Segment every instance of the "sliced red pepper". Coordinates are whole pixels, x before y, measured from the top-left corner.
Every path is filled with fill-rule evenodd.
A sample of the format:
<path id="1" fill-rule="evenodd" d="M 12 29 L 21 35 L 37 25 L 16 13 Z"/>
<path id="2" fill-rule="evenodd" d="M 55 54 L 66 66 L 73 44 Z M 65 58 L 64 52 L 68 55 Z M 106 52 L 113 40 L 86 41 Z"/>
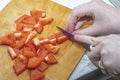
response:
<path id="1" fill-rule="evenodd" d="M 58 62 L 54 56 L 53 54 L 48 54 L 45 58 L 45 62 L 46 60 L 47 64 L 53 65 L 51 64 L 57 64 Z"/>
<path id="2" fill-rule="evenodd" d="M 53 45 L 51 44 L 44 44 L 43 47 L 49 52 L 53 49 Z"/>
<path id="3" fill-rule="evenodd" d="M 44 39 L 40 39 L 40 43 L 41 45 L 44 44 L 49 44 L 50 43 L 49 39 L 45 38 L 47 39 L 42 38 Z"/>
<path id="4" fill-rule="evenodd" d="M 22 22 L 26 24 L 36 25 L 34 24 L 36 24 L 36 20 L 32 17 L 28 17 L 24 19 L 23 20 Z"/>
<path id="5" fill-rule="evenodd" d="M 21 23 L 24 19 L 30 17 L 29 15 L 25 14 L 24 15 L 17 19 L 15 22 L 17 24 Z"/>
<path id="6" fill-rule="evenodd" d="M 35 30 L 39 33 L 41 33 L 43 30 L 43 26 L 41 22 L 40 21 L 35 25 L 34 26 Z"/>
<path id="7" fill-rule="evenodd" d="M 34 17 L 37 22 L 38 22 L 40 17 L 45 17 L 46 16 L 46 12 L 45 11 L 41 11 L 34 10 L 30 11 L 31 16 Z"/>
<path id="8" fill-rule="evenodd" d="M 16 40 L 20 40 L 22 37 L 22 32 L 16 32 L 14 33 Z"/>
<path id="9" fill-rule="evenodd" d="M 68 38 L 65 34 L 64 34 L 61 32 L 57 33 L 56 32 L 57 43 L 59 44 L 69 39 Z"/>
<path id="10" fill-rule="evenodd" d="M 34 25 L 28 24 L 23 23 L 23 27 L 26 28 L 34 28 Z"/>
<path id="11" fill-rule="evenodd" d="M 32 40 L 30 41 L 26 44 L 25 45 L 25 46 L 30 48 L 35 54 L 37 50 L 37 48 L 34 44 Z"/>
<path id="12" fill-rule="evenodd" d="M 49 18 L 45 17 L 46 18 L 41 18 L 39 19 L 42 23 L 44 25 L 50 24 L 53 20 L 53 18 Z"/>
<path id="13" fill-rule="evenodd" d="M 43 62 L 36 68 L 42 72 L 44 71 L 49 67 L 48 64 L 47 64 L 44 62 Z"/>
<path id="14" fill-rule="evenodd" d="M 43 47 L 49 52 L 55 54 L 57 54 L 60 49 L 59 47 L 55 46 L 54 46 L 51 44 L 44 44 Z"/>
<path id="15" fill-rule="evenodd" d="M 35 68 L 40 65 L 40 64 L 42 61 L 43 60 L 39 57 L 34 56 L 36 57 L 31 57 L 28 62 L 28 68 Z"/>
<path id="16" fill-rule="evenodd" d="M 14 40 L 10 40 L 6 35 L 5 37 L 1 37 L 0 40 L 0 45 L 7 45 L 13 47 L 17 46 L 16 45 L 13 41 Z"/>
<path id="17" fill-rule="evenodd" d="M 48 53 L 49 52 L 44 49 L 39 49 L 39 51 L 37 53 L 39 57 L 42 57 L 40 58 L 44 61 L 45 58 Z"/>
<path id="18" fill-rule="evenodd" d="M 56 45 L 57 45 L 57 42 L 56 35 L 51 35 L 49 38 L 51 44 Z"/>
<path id="19" fill-rule="evenodd" d="M 33 28 L 23 28 L 24 33 L 25 32 L 28 32 L 33 30 Z"/>
<path id="20" fill-rule="evenodd" d="M 32 71 L 31 69 L 30 76 L 30 80 L 42 80 L 45 76 L 46 75 L 42 72 L 41 72 L 37 69 L 33 69 Z"/>
<path id="21" fill-rule="evenodd" d="M 27 64 L 24 64 L 20 58 L 18 58 L 20 57 L 16 58 L 14 64 L 13 63 L 13 68 L 17 76 L 18 75 L 19 75 L 26 70 L 27 66 Z"/>
<path id="22" fill-rule="evenodd" d="M 20 23 L 16 25 L 16 31 L 22 31 L 23 29 L 23 23 Z"/>
<path id="23" fill-rule="evenodd" d="M 26 38 L 24 38 L 20 40 L 17 44 L 15 48 L 19 49 L 23 48 L 23 47 L 25 44 Z"/>
<path id="24" fill-rule="evenodd" d="M 59 52 L 60 48 L 56 46 L 51 50 L 51 53 L 56 54 Z"/>
<path id="25" fill-rule="evenodd" d="M 28 61 L 28 58 L 21 54 L 19 54 L 19 58 L 21 59 L 23 63 L 27 65 Z"/>
<path id="26" fill-rule="evenodd" d="M 11 47 L 8 47 L 8 52 L 12 60 L 14 60 L 17 56 L 19 54 L 19 50 Z"/>
<path id="27" fill-rule="evenodd" d="M 29 35 L 27 36 L 27 40 L 26 38 L 25 45 L 28 41 L 29 43 L 29 40 L 33 39 L 36 35 L 38 33 L 35 31 L 31 31 Z"/>
<path id="28" fill-rule="evenodd" d="M 20 49 L 24 47 L 22 46 L 24 46 L 26 41 L 29 34 L 30 33 L 25 33 L 21 35 L 22 39 L 20 39 L 15 48 Z"/>
<path id="29" fill-rule="evenodd" d="M 39 46 L 40 42 L 41 41 L 37 38 L 35 38 L 33 39 L 33 43 L 35 46 Z"/>
<path id="30" fill-rule="evenodd" d="M 60 44 L 66 41 L 67 39 L 68 41 L 68 37 L 66 36 L 62 36 L 57 38 L 57 43 Z"/>
<path id="31" fill-rule="evenodd" d="M 10 41 L 14 42 L 15 45 L 16 43 L 16 38 L 14 34 L 15 33 L 10 33 L 6 36 Z"/>
<path id="32" fill-rule="evenodd" d="M 31 50 L 32 49 L 28 47 L 24 47 L 23 50 L 23 55 L 27 57 L 28 58 L 33 57 L 37 54 L 35 53 Z"/>

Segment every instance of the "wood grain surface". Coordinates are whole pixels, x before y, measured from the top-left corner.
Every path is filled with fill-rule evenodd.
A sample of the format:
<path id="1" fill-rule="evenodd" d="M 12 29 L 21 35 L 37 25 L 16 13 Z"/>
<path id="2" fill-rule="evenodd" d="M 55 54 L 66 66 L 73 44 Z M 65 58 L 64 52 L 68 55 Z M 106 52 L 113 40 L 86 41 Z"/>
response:
<path id="1" fill-rule="evenodd" d="M 15 29 L 15 25 L 14 21 L 19 17 L 24 14 L 30 14 L 28 13 L 32 10 L 44 10 L 47 12 L 47 16 L 53 17 L 54 19 L 54 21 L 49 25 L 45 26 L 44 30 L 41 35 L 37 35 L 37 37 L 44 36 L 42 37 L 47 37 L 53 34 L 58 32 L 56 26 L 60 26 L 64 28 L 66 23 L 66 21 L 71 11 L 71 10 L 65 7 L 53 2 L 50 0 L 11 0 L 11 1 L 0 13 L 0 36 L 3 36 L 10 32 L 14 31 Z M 56 57 L 59 62 L 59 63 L 55 65 L 51 65 L 45 72 L 46 75 L 44 79 L 42 80 L 67 80 L 72 72 L 76 65 L 83 55 L 85 51 L 85 49 L 80 46 L 76 44 L 75 44 L 69 40 L 65 42 L 64 43 L 59 45 L 60 49 L 61 48 L 60 52 L 56 55 Z M 18 76 L 16 76 L 14 72 L 12 67 L 13 63 L 13 62 L 9 56 L 7 52 L 7 46 L 0 46 L 0 80 L 29 80 L 29 71 L 27 71 L 27 70 L 20 75 Z"/>

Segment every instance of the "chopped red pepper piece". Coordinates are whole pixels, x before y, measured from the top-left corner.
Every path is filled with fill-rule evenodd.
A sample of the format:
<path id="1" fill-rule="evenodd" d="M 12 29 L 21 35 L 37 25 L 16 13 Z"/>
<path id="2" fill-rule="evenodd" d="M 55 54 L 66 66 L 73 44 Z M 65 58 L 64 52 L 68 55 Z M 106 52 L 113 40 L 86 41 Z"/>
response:
<path id="1" fill-rule="evenodd" d="M 40 65 L 40 64 L 42 61 L 43 60 L 39 57 L 31 57 L 28 62 L 28 68 L 35 68 Z"/>
<path id="2" fill-rule="evenodd" d="M 17 56 L 19 54 L 19 50 L 11 47 L 8 47 L 8 52 L 12 60 L 14 60 Z"/>
<path id="3" fill-rule="evenodd" d="M 39 57 L 42 57 L 40 58 L 44 61 L 45 58 L 48 53 L 49 52 L 44 49 L 39 49 L 39 51 L 37 53 Z"/>
<path id="4" fill-rule="evenodd" d="M 46 75 L 42 72 L 41 72 L 37 69 L 33 69 L 32 71 L 31 69 L 30 76 L 30 80 L 42 80 L 45 76 Z"/>
<path id="5" fill-rule="evenodd" d="M 0 45 L 9 45 L 7 46 L 15 47 L 16 45 L 14 41 L 13 43 L 13 39 L 12 41 L 8 36 L 3 36 L 5 37 L 1 37 L 0 40 Z"/>
<path id="6" fill-rule="evenodd" d="M 20 40 L 22 37 L 22 32 L 16 32 L 14 33 L 16 40 Z"/>
<path id="7" fill-rule="evenodd" d="M 27 24 L 23 23 L 23 27 L 26 28 L 34 28 L 34 25 L 30 24 Z"/>
<path id="8" fill-rule="evenodd" d="M 22 31 L 23 29 L 23 23 L 20 23 L 16 25 L 16 31 Z"/>
<path id="9" fill-rule="evenodd" d="M 41 11 L 34 10 L 30 11 L 31 16 L 34 17 L 37 22 L 38 22 L 40 17 L 45 17 L 46 16 L 46 12 L 45 11 Z"/>
<path id="10" fill-rule="evenodd" d="M 59 52 L 60 48 L 56 46 L 51 50 L 51 53 L 56 54 Z"/>
<path id="11" fill-rule="evenodd" d="M 43 62 L 36 68 L 42 72 L 46 70 L 48 68 L 48 64 L 47 64 L 44 62 Z"/>
<path id="12" fill-rule="evenodd" d="M 68 41 L 68 37 L 66 36 L 62 36 L 57 38 L 57 43 L 60 44 L 66 41 L 67 39 Z"/>
<path id="13" fill-rule="evenodd" d="M 35 25 L 36 23 L 35 19 L 32 17 L 28 17 L 24 19 L 23 20 L 22 22 L 26 24 L 28 24 Z"/>
<path id="14" fill-rule="evenodd" d="M 41 22 L 39 21 L 38 23 L 34 25 L 35 30 L 39 33 L 41 33 L 43 30 L 43 26 Z"/>
<path id="15" fill-rule="evenodd" d="M 59 44 L 69 39 L 68 38 L 65 34 L 64 34 L 61 32 L 57 33 L 56 32 L 57 43 Z"/>
<path id="16" fill-rule="evenodd" d="M 49 65 L 54 64 L 58 63 L 58 62 L 54 56 L 53 54 L 48 54 L 45 58 L 45 62 L 46 60 L 47 64 L 51 64 Z"/>
<path id="17" fill-rule="evenodd" d="M 44 25 L 50 24 L 53 20 L 53 18 L 48 18 L 44 17 L 46 18 L 39 18 L 39 19 L 42 23 Z"/>
<path id="18" fill-rule="evenodd" d="M 25 45 L 25 46 L 30 48 L 35 54 L 37 50 L 36 44 L 35 46 L 32 40 L 30 41 L 26 44 Z"/>
<path id="19" fill-rule="evenodd" d="M 20 75 L 24 70 L 25 72 L 26 67 L 27 69 L 27 64 L 24 64 L 20 58 L 18 58 L 20 57 L 16 58 L 14 64 L 13 63 L 13 68 L 16 74 L 16 75 Z"/>
<path id="20" fill-rule="evenodd" d="M 19 57 L 25 65 L 26 64 L 28 63 L 28 58 L 21 54 L 20 53 Z"/>
<path id="21" fill-rule="evenodd" d="M 31 50 L 32 49 L 28 47 L 24 47 L 23 50 L 23 55 L 29 58 L 29 57 L 33 57 L 37 54 L 35 53 Z"/>
<path id="22" fill-rule="evenodd" d="M 40 39 L 40 43 L 41 45 L 44 44 L 49 44 L 50 43 L 49 39 L 45 38 L 47 39 Z"/>
<path id="23" fill-rule="evenodd" d="M 35 31 L 31 31 L 29 35 L 27 36 L 27 40 L 26 38 L 25 45 L 28 41 L 29 43 L 29 40 L 33 39 L 36 35 L 38 33 Z"/>
<path id="24" fill-rule="evenodd" d="M 44 44 L 43 47 L 49 52 L 55 54 L 57 54 L 60 49 L 59 47 L 55 46 L 54 46 L 51 44 Z"/>
<path id="25" fill-rule="evenodd" d="M 15 22 L 17 24 L 21 23 L 24 19 L 30 17 L 29 15 L 25 14 L 24 15 L 17 19 Z"/>
<path id="26" fill-rule="evenodd" d="M 57 42 L 56 35 L 51 35 L 49 38 L 51 44 L 56 45 L 57 45 Z"/>
<path id="27" fill-rule="evenodd" d="M 15 48 L 19 49 L 23 48 L 24 44 L 25 46 L 25 42 L 27 38 L 28 33 L 27 35 L 24 36 L 24 38 L 20 39 Z"/>

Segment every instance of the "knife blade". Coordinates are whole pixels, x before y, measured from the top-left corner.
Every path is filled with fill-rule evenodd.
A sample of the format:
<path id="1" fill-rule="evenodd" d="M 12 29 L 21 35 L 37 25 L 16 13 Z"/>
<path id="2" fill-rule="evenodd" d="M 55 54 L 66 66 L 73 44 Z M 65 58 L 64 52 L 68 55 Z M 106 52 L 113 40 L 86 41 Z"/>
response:
<path id="1" fill-rule="evenodd" d="M 58 26 L 56 26 L 59 30 L 69 37 L 71 41 L 73 41 L 80 45 L 88 51 L 90 51 L 90 44 L 83 43 L 78 41 L 74 39 L 74 35 L 65 30 Z"/>

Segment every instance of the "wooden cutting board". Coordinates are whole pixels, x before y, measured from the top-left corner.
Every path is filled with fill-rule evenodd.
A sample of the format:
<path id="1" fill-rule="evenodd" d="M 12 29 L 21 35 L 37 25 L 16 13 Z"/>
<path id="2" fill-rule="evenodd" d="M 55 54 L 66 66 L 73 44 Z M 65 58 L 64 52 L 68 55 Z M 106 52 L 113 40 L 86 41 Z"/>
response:
<path id="1" fill-rule="evenodd" d="M 59 31 L 56 28 L 57 25 L 63 27 L 65 27 L 66 21 L 68 17 L 69 13 L 70 15 L 71 10 L 58 4 L 53 2 L 50 0 L 11 0 L 11 1 L 0 13 L 0 36 L 3 36 L 10 32 L 14 31 L 15 29 L 15 25 L 14 21 L 19 17 L 24 14 L 30 14 L 28 13 L 32 10 L 43 10 L 47 11 L 47 16 L 50 16 L 54 18 L 54 20 L 50 25 L 46 26 L 44 30 L 40 36 L 48 37 L 49 36 Z M 46 75 L 44 79 L 42 80 L 67 80 L 72 72 L 76 65 L 83 55 L 85 51 L 85 49 L 78 45 L 73 43 L 69 40 L 65 42 L 64 43 L 59 45 L 59 46 L 61 49 L 57 56 L 56 57 L 59 62 L 59 63 L 55 65 L 51 65 L 45 72 Z M 14 72 L 12 67 L 13 63 L 13 62 L 9 56 L 7 52 L 7 46 L 0 46 L 0 80 L 29 80 L 29 71 L 27 71 L 27 70 L 20 75 L 18 76 L 16 76 Z"/>

